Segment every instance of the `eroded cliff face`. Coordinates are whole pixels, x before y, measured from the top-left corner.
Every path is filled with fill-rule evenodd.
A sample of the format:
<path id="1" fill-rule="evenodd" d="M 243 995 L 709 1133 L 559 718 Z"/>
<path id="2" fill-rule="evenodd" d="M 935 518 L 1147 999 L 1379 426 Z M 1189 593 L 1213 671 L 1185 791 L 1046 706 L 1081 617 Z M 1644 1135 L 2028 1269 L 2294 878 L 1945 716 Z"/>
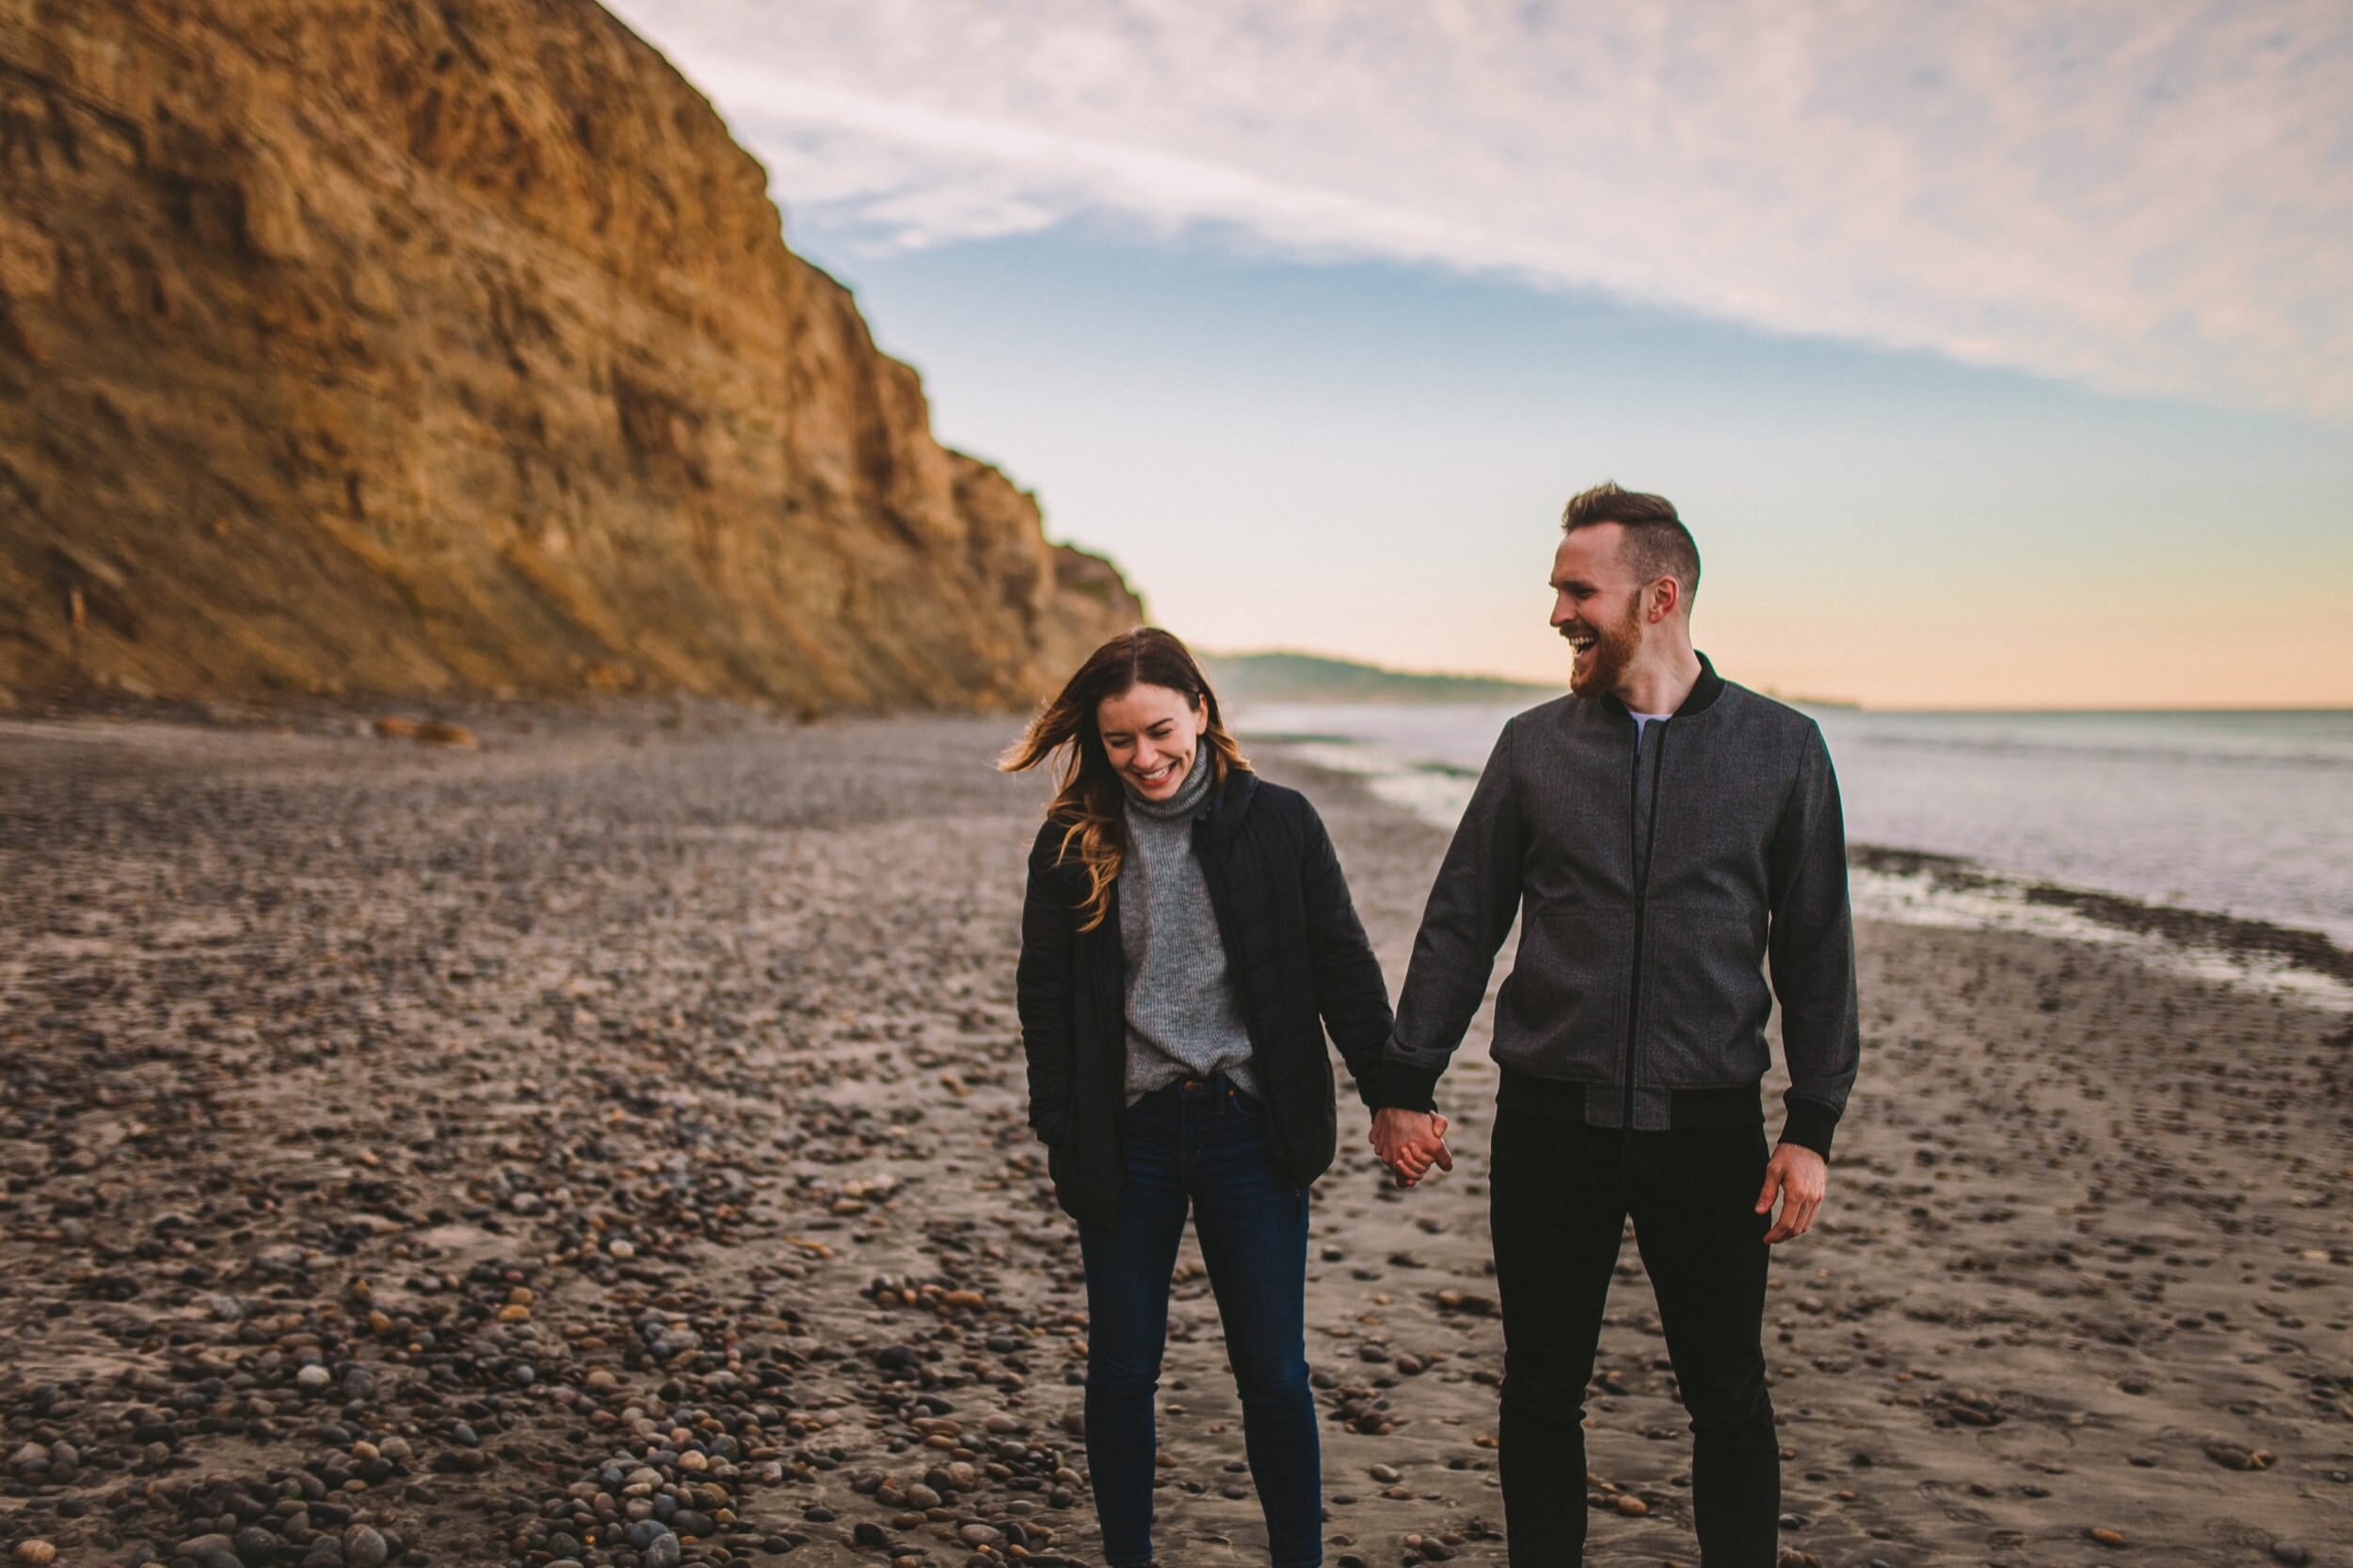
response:
<path id="1" fill-rule="evenodd" d="M 1017 705 L 1046 692 L 1095 642 L 1140 618 L 1138 601 L 1106 563 L 1044 542 L 1036 503 L 994 470 L 934 443 L 917 375 L 877 353 L 848 293 L 786 249 L 761 169 L 660 56 L 589 0 L 0 0 L 0 688 L 189 696 L 639 689 L 766 697 L 813 709 Z"/>

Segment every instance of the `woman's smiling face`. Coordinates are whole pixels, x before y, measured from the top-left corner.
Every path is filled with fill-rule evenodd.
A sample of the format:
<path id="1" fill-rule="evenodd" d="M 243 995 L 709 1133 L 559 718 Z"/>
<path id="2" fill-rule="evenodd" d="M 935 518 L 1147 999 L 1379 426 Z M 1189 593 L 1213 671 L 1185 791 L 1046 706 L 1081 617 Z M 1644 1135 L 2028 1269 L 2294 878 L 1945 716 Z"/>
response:
<path id="1" fill-rule="evenodd" d="M 1193 765 L 1209 719 L 1206 700 L 1192 700 L 1174 689 L 1151 684 L 1139 684 L 1118 696 L 1103 699 L 1097 706 L 1096 724 L 1109 761 L 1126 782 L 1148 799 L 1164 799 L 1177 792 Z"/>

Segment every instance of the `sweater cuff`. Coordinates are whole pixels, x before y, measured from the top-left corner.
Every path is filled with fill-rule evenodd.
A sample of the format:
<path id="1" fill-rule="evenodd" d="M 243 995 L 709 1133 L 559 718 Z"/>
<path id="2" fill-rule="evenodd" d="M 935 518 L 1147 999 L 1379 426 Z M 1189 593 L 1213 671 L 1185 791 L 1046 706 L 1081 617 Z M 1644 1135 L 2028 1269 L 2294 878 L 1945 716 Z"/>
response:
<path id="1" fill-rule="evenodd" d="M 1829 1160 L 1835 1128 L 1841 1113 L 1838 1110 L 1812 1100 L 1791 1098 L 1786 1101 L 1786 1117 L 1780 1142 L 1807 1148 Z"/>
<path id="2" fill-rule="evenodd" d="M 1423 1069 L 1395 1060 L 1382 1060 L 1356 1076 L 1356 1087 L 1360 1099 L 1369 1110 L 1398 1109 L 1422 1112 L 1434 1112 L 1434 1091 L 1441 1070 Z"/>

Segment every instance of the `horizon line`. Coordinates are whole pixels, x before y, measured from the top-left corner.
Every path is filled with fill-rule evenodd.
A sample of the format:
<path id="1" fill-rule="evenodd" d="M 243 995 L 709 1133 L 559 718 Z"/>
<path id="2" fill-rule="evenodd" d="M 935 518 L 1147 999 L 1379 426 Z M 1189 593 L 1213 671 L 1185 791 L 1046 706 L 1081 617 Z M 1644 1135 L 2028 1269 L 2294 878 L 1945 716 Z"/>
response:
<path id="1" fill-rule="evenodd" d="M 1991 716 L 2007 715 L 2093 716 L 2133 714 L 2217 715 L 2222 714 L 2312 715 L 2353 713 L 2353 703 L 2319 706 L 2247 704 L 2232 705 L 2108 704 L 2092 706 L 1934 704 L 1879 706 L 1859 699 L 1820 694 L 1791 695 L 1760 685 L 1751 689 L 1794 707 L 1821 707 L 1892 715 L 1961 713 Z M 1305 657 L 1400 677 L 1483 681 L 1550 690 L 1556 683 L 1488 671 L 1405 669 L 1347 655 L 1293 647 L 1247 648 L 1201 648 L 1200 657 L 1231 659 L 1273 656 Z M 1565 696 L 1568 689 L 1564 680 L 1557 687 Z"/>

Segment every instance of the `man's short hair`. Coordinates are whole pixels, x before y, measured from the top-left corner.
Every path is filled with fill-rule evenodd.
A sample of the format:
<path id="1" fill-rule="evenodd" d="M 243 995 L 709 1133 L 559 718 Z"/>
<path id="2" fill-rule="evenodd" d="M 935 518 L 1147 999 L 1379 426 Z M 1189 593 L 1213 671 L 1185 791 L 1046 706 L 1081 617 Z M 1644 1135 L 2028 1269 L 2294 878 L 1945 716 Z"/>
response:
<path id="1" fill-rule="evenodd" d="M 1564 535 L 1584 527 L 1614 522 L 1622 526 L 1625 556 L 1643 584 L 1670 575 L 1677 580 L 1687 610 L 1696 594 L 1702 566 L 1696 543 L 1672 503 L 1659 495 L 1625 490 L 1613 481 L 1606 481 L 1574 496 L 1564 508 L 1561 522 Z"/>

